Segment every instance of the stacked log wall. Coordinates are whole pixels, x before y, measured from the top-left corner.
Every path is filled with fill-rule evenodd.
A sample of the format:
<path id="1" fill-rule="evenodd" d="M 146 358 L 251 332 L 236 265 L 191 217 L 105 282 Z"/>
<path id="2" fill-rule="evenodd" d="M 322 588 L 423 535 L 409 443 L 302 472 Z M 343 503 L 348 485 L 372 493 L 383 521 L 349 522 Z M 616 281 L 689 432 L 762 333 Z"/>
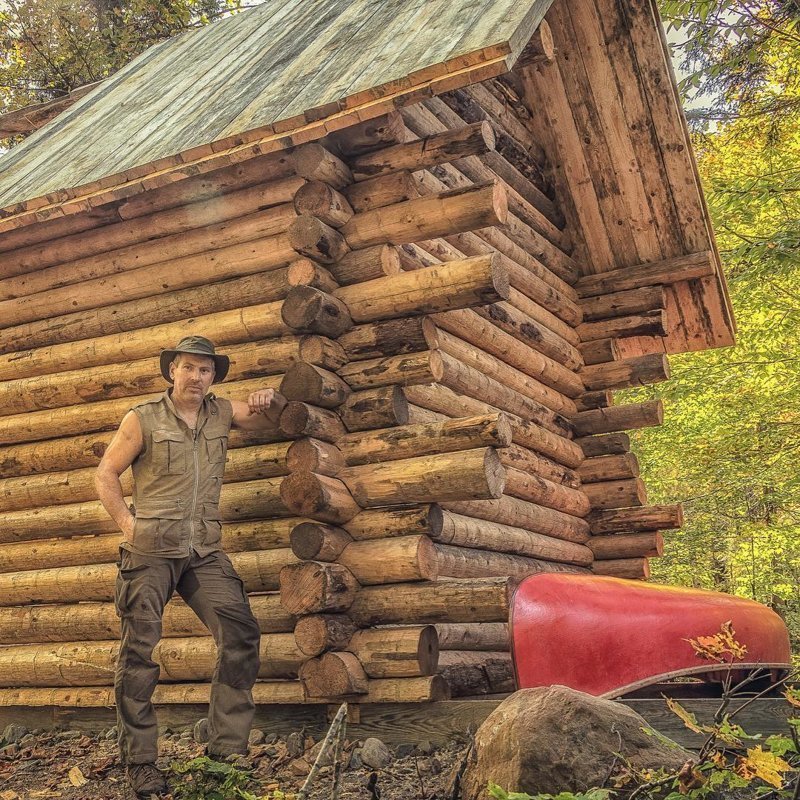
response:
<path id="1" fill-rule="evenodd" d="M 112 587 L 120 537 L 96 498 L 92 474 L 121 418 L 130 406 L 161 391 L 157 353 L 187 333 L 206 334 L 231 356 L 230 378 L 214 390 L 221 396 L 243 399 L 253 389 L 271 385 L 289 400 L 273 437 L 232 433 L 221 505 L 225 545 L 244 580 L 263 633 L 264 667 L 255 693 L 260 702 L 320 702 L 346 695 L 363 702 L 435 700 L 451 694 L 491 693 L 513 689 L 506 622 L 514 582 L 543 570 L 644 577 L 647 557 L 661 553 L 661 531 L 679 523 L 677 508 L 647 507 L 635 459 L 621 430 L 660 422 L 660 407 L 613 406 L 611 390 L 667 377 L 665 361 L 615 359 L 615 341 L 657 329 L 668 265 L 643 280 L 622 275 L 606 284 L 584 277 L 545 160 L 521 106 L 508 102 L 507 86 L 491 81 L 440 97 L 281 155 L 178 183 L 123 203 L 96 228 L 50 241 L 31 235 L 0 255 L 0 393 L 5 411 L 0 420 L 0 684 L 52 697 L 65 688 L 108 686 L 116 653 Z M 171 644 L 160 649 L 164 702 L 185 702 L 211 674 L 213 646 L 186 608 L 176 601 L 164 621 Z M 20 695 L 0 688 L 0 704 Z"/>

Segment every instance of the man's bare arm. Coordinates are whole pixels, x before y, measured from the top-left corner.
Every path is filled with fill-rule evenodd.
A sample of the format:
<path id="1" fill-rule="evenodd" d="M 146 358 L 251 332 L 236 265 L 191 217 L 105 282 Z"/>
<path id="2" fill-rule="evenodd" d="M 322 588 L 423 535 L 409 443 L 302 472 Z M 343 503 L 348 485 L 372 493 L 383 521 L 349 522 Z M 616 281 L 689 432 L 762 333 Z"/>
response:
<path id="1" fill-rule="evenodd" d="M 120 477 L 141 452 L 143 445 L 143 437 L 140 423 L 136 414 L 131 411 L 126 415 L 108 447 L 96 471 L 95 484 L 101 503 L 123 533 L 127 541 L 132 541 L 133 537 L 134 518 L 125 502 Z"/>
<path id="2" fill-rule="evenodd" d="M 278 428 L 278 421 L 287 401 L 281 394 L 273 389 L 263 389 L 252 393 L 249 397 L 247 402 L 239 401 L 231 401 L 233 412 L 233 425 L 238 428 L 251 431 L 264 432 L 276 432 Z"/>

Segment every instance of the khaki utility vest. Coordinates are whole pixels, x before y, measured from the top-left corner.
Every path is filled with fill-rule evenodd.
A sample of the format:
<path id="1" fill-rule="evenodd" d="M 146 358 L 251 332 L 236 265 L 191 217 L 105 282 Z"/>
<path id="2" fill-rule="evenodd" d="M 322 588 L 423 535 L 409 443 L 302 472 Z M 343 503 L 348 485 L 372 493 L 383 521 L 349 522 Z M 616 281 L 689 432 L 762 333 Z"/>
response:
<path id="1" fill-rule="evenodd" d="M 226 458 L 228 436 L 233 417 L 231 402 L 206 394 L 198 415 L 196 433 L 177 414 L 168 390 L 160 398 L 137 405 L 132 410 L 138 415 L 143 435 L 143 449 L 132 465 L 134 484 L 133 500 L 135 519 L 133 544 L 127 543 L 122 546 L 136 553 L 182 558 L 190 555 L 193 548 L 201 557 L 220 549 L 221 525 L 218 507 Z"/>

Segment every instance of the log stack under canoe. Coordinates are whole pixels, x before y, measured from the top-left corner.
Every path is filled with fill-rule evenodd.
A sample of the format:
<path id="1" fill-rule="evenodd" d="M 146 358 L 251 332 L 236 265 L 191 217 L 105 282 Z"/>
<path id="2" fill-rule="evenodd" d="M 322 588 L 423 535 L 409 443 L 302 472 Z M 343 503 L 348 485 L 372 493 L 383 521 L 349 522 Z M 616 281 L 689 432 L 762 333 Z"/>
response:
<path id="1" fill-rule="evenodd" d="M 288 399 L 275 434 L 261 438 L 233 432 L 223 490 L 224 543 L 244 581 L 262 631 L 263 668 L 255 692 L 258 703 L 325 702 L 346 696 L 355 702 L 417 702 L 514 690 L 507 624 L 514 583 L 531 574 L 554 571 L 646 578 L 648 558 L 662 554 L 662 531 L 680 526 L 680 507 L 649 506 L 625 430 L 661 423 L 659 404 L 613 405 L 612 390 L 666 379 L 665 356 L 618 357 L 621 338 L 664 335 L 664 286 L 708 268 L 703 257 L 589 276 L 575 249 L 542 147 L 494 79 L 433 98 L 298 147 L 147 191 L 108 208 L 95 226 L 75 215 L 75 224 L 40 222 L 0 243 L 0 704 L 88 703 L 107 698 L 117 652 L 113 589 L 119 537 L 94 493 L 93 472 L 127 408 L 163 390 L 156 362 L 159 351 L 189 332 L 206 335 L 231 356 L 230 376 L 216 394 L 240 399 L 256 388 L 272 386 Z M 213 643 L 183 604 L 174 600 L 165 617 L 159 702 L 196 702 L 213 672 Z"/>

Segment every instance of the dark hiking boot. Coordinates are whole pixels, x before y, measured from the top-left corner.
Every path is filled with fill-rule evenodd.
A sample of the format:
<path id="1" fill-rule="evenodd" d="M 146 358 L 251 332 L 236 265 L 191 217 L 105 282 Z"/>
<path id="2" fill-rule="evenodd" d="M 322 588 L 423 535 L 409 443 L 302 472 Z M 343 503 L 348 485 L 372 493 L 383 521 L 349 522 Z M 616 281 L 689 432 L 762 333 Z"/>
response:
<path id="1" fill-rule="evenodd" d="M 146 799 L 153 795 L 160 797 L 168 793 L 168 788 L 162 772 L 152 763 L 128 764 L 127 773 L 129 783 L 136 797 Z"/>

